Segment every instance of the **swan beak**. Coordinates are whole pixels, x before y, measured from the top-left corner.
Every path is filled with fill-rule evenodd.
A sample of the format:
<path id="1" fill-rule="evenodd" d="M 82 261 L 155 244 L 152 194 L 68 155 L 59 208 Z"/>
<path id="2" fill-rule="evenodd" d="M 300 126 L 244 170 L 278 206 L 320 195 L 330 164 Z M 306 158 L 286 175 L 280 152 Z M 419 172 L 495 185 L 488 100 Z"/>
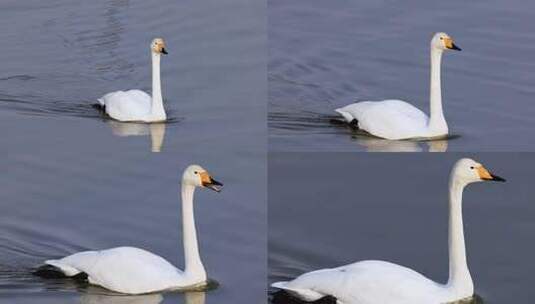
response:
<path id="1" fill-rule="evenodd" d="M 165 54 L 166 56 L 168 53 L 164 47 L 161 48 L 161 53 Z"/>
<path id="2" fill-rule="evenodd" d="M 452 47 L 450 49 L 458 51 L 459 51 L 463 50 L 460 48 L 452 42 Z"/>
<path id="3" fill-rule="evenodd" d="M 505 182 L 506 181 L 505 179 L 501 177 L 490 173 L 487 169 L 482 166 L 480 166 L 477 170 L 479 176 L 482 180 L 489 181 Z"/>
<path id="4" fill-rule="evenodd" d="M 450 38 L 446 38 L 444 42 L 446 47 L 447 48 L 453 50 L 461 51 L 462 49 L 457 46 L 453 41 L 454 40 Z"/>
<path id="5" fill-rule="evenodd" d="M 201 182 L 203 186 L 214 191 L 219 192 L 222 190 L 223 184 L 216 180 L 212 178 L 208 172 L 201 172 L 200 174 L 201 178 Z"/>
<path id="6" fill-rule="evenodd" d="M 219 192 L 222 190 L 223 186 L 223 184 L 212 178 L 211 177 L 211 181 L 208 183 L 203 183 L 203 186 L 217 192 Z"/>

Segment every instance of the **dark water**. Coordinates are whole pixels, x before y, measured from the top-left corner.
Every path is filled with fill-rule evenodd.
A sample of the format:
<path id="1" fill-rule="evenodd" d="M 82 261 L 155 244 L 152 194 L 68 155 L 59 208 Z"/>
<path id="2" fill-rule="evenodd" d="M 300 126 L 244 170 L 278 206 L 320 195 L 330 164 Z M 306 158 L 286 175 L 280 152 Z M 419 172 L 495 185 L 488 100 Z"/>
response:
<path id="1" fill-rule="evenodd" d="M 0 39 L 5 44 L 0 50 L 0 127 L 3 131 L 0 141 L 0 253 L 0 303 L 233 303 L 257 302 L 265 300 L 265 234 L 266 224 L 265 201 L 266 97 L 265 58 L 265 4 L 261 1 L 155 1 L 110 1 L 3 1 L 0 5 Z M 190 163 L 200 163 L 225 184 L 224 192 L 199 191 L 196 197 L 196 213 L 202 257 L 209 276 L 220 283 L 219 288 L 206 293 L 170 293 L 137 297 L 117 297 L 100 288 L 79 285 L 66 281 L 48 281 L 29 275 L 30 271 L 46 259 L 63 256 L 82 250 L 128 245 L 145 248 L 164 257 L 179 267 L 183 268 L 179 194 L 179 184 L 182 171 Z M 166 38 L 169 54 L 162 59 L 162 86 L 165 105 L 172 119 L 171 123 L 158 125 L 135 125 L 115 123 L 105 119 L 90 105 L 101 95 L 114 90 L 135 88 L 150 90 L 150 62 L 149 43 L 156 35 Z"/>
<path id="2" fill-rule="evenodd" d="M 378 142 L 352 133 L 347 129 L 330 125 L 329 120 L 335 108 L 360 100 L 404 99 L 427 113 L 429 105 L 429 42 L 434 32 L 443 31 L 451 35 L 464 51 L 446 53 L 443 59 L 442 80 L 444 111 L 451 133 L 459 136 L 447 143 L 446 151 L 535 151 L 535 142 L 529 140 L 535 127 L 534 79 L 535 75 L 535 35 L 531 29 L 535 15 L 535 3 L 527 0 L 499 1 L 407 1 L 402 5 L 395 1 L 373 1 L 269 0 L 268 16 L 269 58 L 269 115 L 270 151 L 429 151 L 427 143 Z"/>
<path id="3" fill-rule="evenodd" d="M 495 173 L 508 179 L 506 183 L 480 183 L 468 186 L 465 190 L 463 200 L 465 231 L 468 261 L 476 292 L 486 303 L 529 303 L 535 296 L 532 285 L 535 268 L 532 258 L 535 254 L 533 238 L 535 212 L 533 183 L 535 156 L 527 153 L 433 154 L 423 155 L 409 154 L 297 153 L 271 153 L 269 163 L 269 212 L 268 216 L 269 282 L 291 279 L 305 272 L 322 268 L 338 266 L 366 259 L 381 259 L 407 266 L 438 282 L 447 282 L 448 270 L 447 239 L 448 201 L 448 178 L 452 166 L 460 157 L 474 157 Z"/>

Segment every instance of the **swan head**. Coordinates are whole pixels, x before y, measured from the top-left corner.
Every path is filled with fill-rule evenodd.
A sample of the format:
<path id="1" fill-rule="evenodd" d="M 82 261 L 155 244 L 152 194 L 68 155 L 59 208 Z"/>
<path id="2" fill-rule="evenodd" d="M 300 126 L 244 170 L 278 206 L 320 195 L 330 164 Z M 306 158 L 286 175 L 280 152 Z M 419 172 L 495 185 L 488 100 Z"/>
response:
<path id="1" fill-rule="evenodd" d="M 161 38 L 154 38 L 151 44 L 151 51 L 157 54 L 168 54 L 165 48 L 165 41 Z"/>
<path id="2" fill-rule="evenodd" d="M 190 185 L 196 187 L 207 188 L 217 192 L 220 192 L 223 186 L 223 184 L 215 180 L 205 169 L 198 165 L 191 165 L 187 167 L 183 174 L 182 181 L 182 185 Z"/>
<path id="3" fill-rule="evenodd" d="M 475 183 L 473 182 L 490 181 L 505 182 L 505 179 L 493 174 L 481 164 L 472 159 L 467 158 L 463 158 L 458 161 L 455 165 L 453 171 L 453 176 L 458 180 L 466 184 Z"/>
<path id="4" fill-rule="evenodd" d="M 439 32 L 434 35 L 431 41 L 431 48 L 443 51 L 446 50 L 452 50 L 461 51 L 461 47 L 460 49 L 457 45 L 455 45 L 453 38 L 451 38 L 448 34 L 441 32 Z"/>

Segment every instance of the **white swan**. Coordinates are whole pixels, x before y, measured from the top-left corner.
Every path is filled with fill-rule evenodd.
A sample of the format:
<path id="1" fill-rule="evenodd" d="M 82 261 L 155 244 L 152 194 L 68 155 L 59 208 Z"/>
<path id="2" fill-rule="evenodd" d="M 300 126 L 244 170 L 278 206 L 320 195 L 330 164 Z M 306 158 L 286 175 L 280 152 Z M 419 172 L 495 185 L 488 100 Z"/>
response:
<path id="1" fill-rule="evenodd" d="M 140 90 L 117 91 L 109 93 L 98 99 L 99 103 L 110 117 L 117 120 L 122 121 L 155 122 L 161 122 L 167 120 L 162 98 L 160 75 L 160 60 L 161 54 L 167 54 L 164 40 L 160 38 L 155 38 L 151 44 L 152 66 L 152 97 L 146 93 Z"/>
<path id="2" fill-rule="evenodd" d="M 472 297 L 474 290 L 466 259 L 462 214 L 462 197 L 463 189 L 470 183 L 489 180 L 500 181 L 505 181 L 503 178 L 493 175 L 480 164 L 470 159 L 461 159 L 455 165 L 450 176 L 449 193 L 449 279 L 446 285 L 437 283 L 410 269 L 402 266 L 383 261 L 363 261 L 332 269 L 325 269 L 306 273 L 291 281 L 272 283 L 273 287 L 285 290 L 303 300 L 308 301 L 313 301 L 328 295 L 335 296 L 340 304 L 433 304 L 446 303 Z"/>
<path id="3" fill-rule="evenodd" d="M 356 123 L 359 128 L 375 136 L 392 140 L 397 140 L 415 138 L 432 138 L 443 137 L 448 134 L 448 126 L 444 117 L 442 106 L 440 71 L 442 54 L 444 50 L 448 49 L 461 51 L 461 49 L 455 45 L 452 38 L 444 33 L 436 33 L 431 40 L 431 66 L 430 101 L 430 117 L 420 110 L 408 103 L 400 100 L 387 100 L 376 102 L 369 101 L 357 102 L 335 110 L 349 123 Z"/>
<path id="4" fill-rule="evenodd" d="M 200 258 L 194 218 L 193 201 L 194 192 L 196 187 L 204 187 L 220 192 L 222 184 L 212 178 L 208 172 L 198 165 L 191 165 L 183 172 L 181 193 L 182 199 L 182 220 L 185 263 L 185 270 L 181 271 L 161 257 L 142 249 L 131 247 L 121 247 L 98 251 L 89 251 L 81 252 L 56 260 L 46 260 L 45 264 L 53 266 L 67 276 L 71 277 L 81 273 L 85 273 L 89 282 L 117 292 L 128 294 L 140 294 L 168 290 L 194 288 L 205 285 L 207 281 L 207 275 Z"/>

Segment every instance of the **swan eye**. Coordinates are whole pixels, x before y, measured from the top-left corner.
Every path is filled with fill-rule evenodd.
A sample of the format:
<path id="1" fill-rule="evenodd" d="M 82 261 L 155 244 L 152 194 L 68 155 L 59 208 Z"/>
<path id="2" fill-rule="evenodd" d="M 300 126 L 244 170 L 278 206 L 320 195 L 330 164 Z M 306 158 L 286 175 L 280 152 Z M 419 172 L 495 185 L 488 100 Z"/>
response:
<path id="1" fill-rule="evenodd" d="M 443 37 L 440 37 L 441 40 L 443 40 Z"/>
<path id="2" fill-rule="evenodd" d="M 198 172 L 196 171 L 194 171 L 194 174 L 198 174 Z"/>
<path id="3" fill-rule="evenodd" d="M 471 166 L 470 169 L 474 169 L 474 166 Z"/>

